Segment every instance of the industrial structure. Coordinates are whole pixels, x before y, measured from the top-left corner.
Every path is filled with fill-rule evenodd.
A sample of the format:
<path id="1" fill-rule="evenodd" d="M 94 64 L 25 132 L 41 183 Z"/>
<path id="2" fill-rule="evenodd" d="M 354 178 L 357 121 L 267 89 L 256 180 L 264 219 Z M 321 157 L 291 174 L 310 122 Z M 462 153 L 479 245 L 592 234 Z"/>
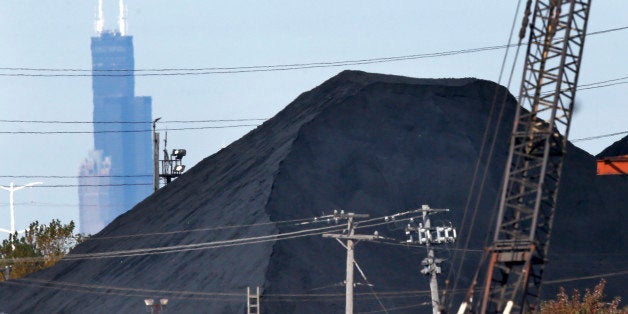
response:
<path id="1" fill-rule="evenodd" d="M 604 157 L 597 160 L 597 175 L 628 175 L 628 155 L 624 155 L 622 156 Z"/>
<path id="2" fill-rule="evenodd" d="M 564 158 L 567 150 L 567 141 L 570 128 L 589 13 L 590 1 L 576 0 L 538 0 L 533 3 L 528 0 L 526 14 L 532 13 L 528 45 L 515 121 L 512 133 L 509 153 L 495 229 L 492 243 L 487 249 L 489 254 L 480 312 L 489 313 L 534 312 L 538 301 L 544 269 L 547 263 L 549 246 Z M 526 15 L 519 40 L 524 37 L 528 19 Z M 468 294 L 466 304 L 471 302 L 473 294 Z M 464 312 L 464 303 L 459 312 Z"/>
<path id="3" fill-rule="evenodd" d="M 126 35 L 125 5 L 120 0 L 120 13 L 118 23 L 118 30 L 104 30 L 104 20 L 101 0 L 99 4 L 98 17 L 96 24 L 96 36 L 91 38 L 93 104 L 94 148 L 79 168 L 79 193 L 80 233 L 93 234 L 101 230 L 104 226 L 152 193 L 153 171 L 151 128 L 152 115 L 151 98 L 145 96 L 139 97 L 135 96 L 133 37 Z"/>

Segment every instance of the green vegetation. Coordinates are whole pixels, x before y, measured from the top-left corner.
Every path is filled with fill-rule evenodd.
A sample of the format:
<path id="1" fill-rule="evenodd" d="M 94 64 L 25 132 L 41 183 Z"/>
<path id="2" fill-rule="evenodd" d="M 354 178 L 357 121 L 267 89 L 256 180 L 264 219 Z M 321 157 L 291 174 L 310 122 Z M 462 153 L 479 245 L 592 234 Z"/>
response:
<path id="1" fill-rule="evenodd" d="M 11 266 L 10 278 L 13 279 L 22 277 L 33 272 L 53 266 L 75 246 L 86 238 L 79 234 L 74 234 L 75 225 L 73 221 L 68 224 L 62 224 L 58 219 L 54 219 L 48 225 L 42 224 L 40 225 L 38 221 L 31 223 L 29 227 L 22 236 L 18 236 L 17 232 L 10 235 L 8 240 L 3 240 L 0 249 L 0 270 L 4 270 L 6 266 Z M 0 281 L 5 281 L 5 275 L 3 271 L 0 277 Z"/>
<path id="2" fill-rule="evenodd" d="M 574 290 L 571 297 L 565 292 L 564 288 L 561 287 L 556 299 L 542 302 L 540 306 L 540 314 L 569 314 L 573 313 L 584 314 L 594 313 L 607 314 L 624 314 L 628 313 L 628 307 L 619 309 L 620 297 L 616 297 L 610 302 L 603 301 L 605 296 L 603 291 L 605 287 L 606 281 L 602 280 L 595 287 L 593 291 L 587 289 L 581 301 L 581 296 L 579 290 Z"/>

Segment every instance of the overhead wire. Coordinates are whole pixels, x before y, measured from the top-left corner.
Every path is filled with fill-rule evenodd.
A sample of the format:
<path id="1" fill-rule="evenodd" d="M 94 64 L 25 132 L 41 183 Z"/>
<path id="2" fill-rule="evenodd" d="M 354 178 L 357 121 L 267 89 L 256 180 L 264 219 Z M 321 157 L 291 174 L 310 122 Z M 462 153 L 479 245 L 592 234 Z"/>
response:
<path id="1" fill-rule="evenodd" d="M 39 135 L 48 134 L 89 134 L 112 133 L 144 133 L 153 132 L 153 129 L 141 129 L 139 130 L 111 130 L 89 131 L 0 131 L 0 134 L 35 134 Z M 162 129 L 156 130 L 161 132 L 164 131 L 173 131 L 194 130 L 217 129 L 237 128 L 248 127 L 256 127 L 260 124 L 240 124 L 238 125 L 210 126 L 196 127 L 185 127 Z"/>
<path id="2" fill-rule="evenodd" d="M 345 226 L 329 226 L 320 228 L 313 228 L 291 232 L 243 238 L 226 240 L 213 241 L 189 244 L 174 245 L 170 246 L 152 247 L 136 249 L 120 250 L 106 252 L 75 254 L 68 255 L 61 261 L 69 261 L 87 259 L 112 258 L 129 257 L 160 254 L 176 253 L 199 250 L 220 248 L 261 243 L 311 236 L 316 235 L 320 235 L 330 230 L 341 230 Z"/>
<path id="3" fill-rule="evenodd" d="M 212 292 L 177 290 L 151 289 L 79 283 L 54 280 L 46 280 L 31 278 L 22 278 L 18 280 L 3 281 L 2 284 L 37 287 L 58 290 L 62 290 L 90 294 L 147 297 L 151 297 L 156 293 L 172 299 L 207 301 L 242 302 L 246 294 L 235 292 Z M 275 293 L 277 294 L 263 294 L 262 296 L 265 302 L 297 302 L 331 300 L 337 301 L 344 298 L 344 293 L 308 294 Z M 584 276 L 569 277 L 547 281 L 543 282 L 550 285 L 576 281 L 627 275 L 628 270 Z M 392 291 L 380 292 L 380 297 L 386 299 L 402 297 L 413 297 L 430 294 L 430 290 L 404 290 L 402 291 Z M 418 304 L 395 307 L 390 307 L 384 311 L 378 310 L 364 313 L 380 313 L 386 311 L 392 311 L 432 304 L 427 301 Z M 370 293 L 355 293 L 356 299 L 360 299 L 373 295 Z M 453 291 L 452 294 L 465 293 L 463 289 L 459 291 Z"/>
<path id="4" fill-rule="evenodd" d="M 92 253 L 71 254 L 64 257 L 61 261 L 70 261 L 90 259 L 113 258 L 131 257 L 140 256 L 162 254 L 177 253 L 191 251 L 229 247 L 254 244 L 299 238 L 318 235 L 331 231 L 341 231 L 345 227 L 341 225 L 334 225 L 325 227 L 313 228 L 283 233 L 243 238 L 196 243 L 167 246 L 142 248 Z M 367 228 L 395 222 L 396 221 L 385 221 L 385 216 L 383 216 L 362 221 L 363 222 L 372 222 L 376 220 L 384 220 L 384 222 L 365 225 L 355 227 Z M 7 260 L 14 261 L 21 261 L 25 262 L 41 260 L 41 258 L 15 258 Z"/>
<path id="5" fill-rule="evenodd" d="M 84 131 L 62 130 L 40 131 L 0 131 L 0 134 L 10 134 L 14 135 L 18 134 L 35 135 L 68 134 L 96 134 L 119 133 L 142 133 L 153 132 L 153 129 L 140 129 L 138 130 L 96 130 Z M 0 120 L 0 123 L 26 123 L 49 124 L 95 124 L 99 123 L 114 124 L 120 123 L 121 124 L 134 123 L 150 124 L 150 122 L 105 121 L 101 122 L 77 121 L 45 120 Z M 213 129 L 228 129 L 235 128 L 256 127 L 261 124 L 236 124 L 232 125 L 215 125 L 195 127 L 180 127 L 160 129 L 156 130 L 161 132 L 166 131 L 204 130 Z M 583 84 L 578 87 L 578 91 L 595 89 L 609 87 L 624 84 L 628 84 L 628 81 L 616 82 L 628 79 L 628 76 L 617 78 Z M 222 120 L 173 120 L 172 123 L 196 123 L 216 121 Z M 268 119 L 229 119 L 221 121 L 262 121 Z M 492 119 L 493 109 L 494 105 L 492 103 L 488 118 L 489 123 Z M 581 141 L 582 139 L 571 140 L 573 141 Z M 590 138 L 591 139 L 604 138 L 600 137 Z M 504 99 L 506 98 L 508 94 L 504 94 Z M 483 146 L 479 152 L 483 152 Z M 506 50 L 506 57 L 509 50 Z M 494 88 L 498 90 L 499 86 Z M 500 80 L 502 74 L 500 72 Z M 496 123 L 500 123 L 499 119 Z M 621 134 L 627 133 L 623 131 Z"/>
<path id="6" fill-rule="evenodd" d="M 319 62 L 267 65 L 224 67 L 175 68 L 131 69 L 106 69 L 102 70 L 67 68 L 42 68 L 20 67 L 0 67 L 1 71 L 9 71 L 9 73 L 0 73 L 0 76 L 17 77 L 69 77 L 120 76 L 181 76 L 243 73 L 285 71 L 318 68 L 338 67 L 352 65 L 361 65 L 383 63 L 438 57 L 472 53 L 502 49 L 512 47 L 507 45 L 495 45 L 473 48 L 443 51 L 439 52 L 415 54 L 387 57 L 357 59 L 351 60 Z M 588 33 L 589 36 L 613 32 L 628 29 L 628 25 L 614 28 L 606 29 Z M 11 73 L 16 71 L 37 72 L 43 72 L 45 73 Z M 71 73 L 51 74 L 46 72 L 69 72 Z"/>
<path id="7" fill-rule="evenodd" d="M 134 174 L 132 175 L 99 175 L 79 176 L 75 176 L 53 175 L 0 175 L 0 178 L 55 178 L 59 179 L 72 178 L 72 179 L 79 178 L 85 178 L 87 177 L 92 178 L 96 177 L 101 178 L 118 178 L 141 177 L 153 177 L 153 174 Z"/>
<path id="8" fill-rule="evenodd" d="M 32 123 L 55 124 L 151 124 L 151 121 L 79 121 L 57 120 L 14 120 L 0 119 L 0 123 Z M 159 121 L 159 124 L 180 123 L 180 124 L 185 123 L 205 123 L 228 122 L 236 122 L 259 121 L 263 121 L 269 118 L 241 118 L 239 119 L 215 119 L 193 120 L 167 120 Z"/>
<path id="9" fill-rule="evenodd" d="M 144 294 L 128 292 L 103 291 L 88 290 L 84 288 L 60 286 L 52 284 L 44 284 L 27 282 L 23 279 L 20 280 L 12 280 L 1 282 L 12 285 L 27 286 L 44 288 L 57 290 L 78 292 L 80 293 L 104 295 L 112 295 L 128 297 L 133 296 L 147 298 L 154 296 L 147 293 Z M 241 298 L 236 299 L 235 297 L 189 297 L 179 296 L 175 294 L 167 296 L 171 299 L 191 300 L 200 301 L 211 301 L 238 302 L 242 302 Z"/>
<path id="10" fill-rule="evenodd" d="M 190 299 L 220 301 L 241 301 L 246 295 L 246 293 L 232 292 L 211 292 L 164 289 L 150 289 L 108 285 L 88 284 L 73 282 L 67 282 L 55 280 L 48 280 L 29 278 L 22 278 L 17 281 L 7 281 L 7 283 L 19 283 L 23 285 L 30 286 L 44 287 L 62 290 L 67 290 L 75 288 L 80 289 L 75 291 L 88 293 L 109 294 L 128 296 L 143 293 L 149 295 L 159 294 L 177 299 Z M 344 293 L 324 293 L 304 294 L 282 293 L 264 293 L 262 296 L 265 302 L 283 302 L 292 301 L 296 302 L 330 300 L 335 301 L 344 299 Z M 402 290 L 400 291 L 391 291 L 381 292 L 380 298 L 385 299 L 414 298 L 418 296 L 430 294 L 430 290 Z M 365 299 L 373 297 L 372 293 L 368 292 L 358 292 L 353 295 L 358 299 Z M 182 297 L 184 296 L 195 296 L 193 297 Z"/>
<path id="11" fill-rule="evenodd" d="M 151 289 L 139 288 L 125 287 L 106 285 L 87 284 L 81 283 L 67 282 L 52 280 L 45 280 L 33 278 L 21 278 L 22 281 L 32 282 L 42 284 L 50 284 L 91 289 L 105 289 L 122 291 L 143 292 L 157 294 L 181 294 L 185 295 L 208 296 L 230 296 L 245 297 L 247 293 L 227 292 L 207 292 L 199 291 L 177 290 Z"/>
<path id="12" fill-rule="evenodd" d="M 488 172 L 492 158 L 497 137 L 503 116 L 508 93 L 505 90 L 495 127 L 491 122 L 493 112 L 497 102 L 497 98 L 499 94 L 499 85 L 497 85 L 494 94 L 484 132 L 481 146 L 475 166 L 471 184 L 464 209 L 460 232 L 461 236 L 465 233 L 466 217 L 470 207 L 474 195 L 476 200 L 471 217 L 468 234 L 465 237 L 464 245 L 461 251 L 462 252 L 458 262 L 458 251 L 454 251 L 452 259 L 452 265 L 449 269 L 445 282 L 449 282 L 454 273 L 454 263 L 459 262 L 456 274 L 460 274 L 465 261 L 466 251 L 468 248 L 475 223 L 479 206 Z M 474 194 L 477 177 L 481 165 L 489 134 L 491 129 L 495 129 L 488 153 L 486 157 L 487 160 L 477 193 Z M 506 89 L 509 89 L 522 42 L 525 34 L 520 33 L 518 42 L 516 45 L 517 49 L 515 55 L 512 65 Z M 510 48 L 513 37 L 521 5 L 521 0 L 518 0 L 508 39 L 508 45 Z M 507 48 L 503 57 L 499 75 L 498 84 L 501 83 L 502 76 L 508 59 L 509 48 Z M 530 1 L 528 0 L 526 7 L 523 24 L 527 24 Z M 456 290 L 461 276 L 455 276 L 451 290 Z M 453 303 L 453 297 L 449 301 L 448 308 L 451 308 Z M 525 25 L 521 25 L 525 32 Z M 455 249 L 460 249 L 457 244 Z"/>
<path id="13" fill-rule="evenodd" d="M 392 307 L 387 310 L 391 310 L 396 311 L 399 310 L 405 310 L 420 307 L 424 306 L 431 305 L 431 302 L 423 302 L 421 303 L 420 303 L 409 305 Z M 380 310 L 373 310 L 375 311 L 358 312 L 363 314 L 372 313 L 381 313 L 384 311 Z M 385 312 L 388 313 L 388 311 Z"/>
<path id="14" fill-rule="evenodd" d="M 620 132 L 616 132 L 599 135 L 587 137 L 580 138 L 569 141 L 574 142 L 586 141 L 604 138 L 616 136 L 621 135 L 628 134 L 628 131 L 622 131 Z"/>
<path id="15" fill-rule="evenodd" d="M 379 305 L 383 311 L 387 314 L 389 313 L 386 307 L 382 301 L 380 297 L 373 287 L 374 285 L 370 283 L 365 274 L 363 270 L 358 264 L 356 260 L 354 259 L 353 263 L 354 262 L 355 266 L 361 275 L 364 281 L 369 288 L 372 294 L 372 295 L 376 300 Z"/>
<path id="16" fill-rule="evenodd" d="M 186 233 L 200 232 L 205 231 L 212 231 L 230 229 L 249 227 L 253 227 L 271 225 L 279 225 L 300 222 L 312 220 L 312 218 L 300 218 L 302 219 L 297 219 L 277 221 L 272 221 L 260 223 L 246 224 L 232 225 L 212 227 L 170 231 L 156 232 L 142 233 L 110 236 L 106 236 L 90 237 L 90 240 L 99 240 L 118 239 L 149 236 L 168 235 Z"/>
<path id="17" fill-rule="evenodd" d="M 113 183 L 115 184 L 45 184 L 30 186 L 30 188 L 56 188 L 79 187 L 115 187 L 136 186 L 151 186 L 154 184 L 152 183 L 123 183 L 117 184 Z"/>
<path id="18" fill-rule="evenodd" d="M 81 74 L 70 74 L 66 73 L 60 74 L 32 73 L 0 73 L 0 76 L 15 77 L 113 77 L 136 76 L 190 76 L 195 75 L 228 74 L 283 71 L 319 68 L 339 67 L 353 65 L 361 65 L 392 62 L 446 56 L 502 49 L 506 47 L 503 45 L 489 46 L 468 49 L 454 50 L 432 53 L 417 54 L 389 57 L 375 58 L 352 60 L 329 62 L 302 63 L 291 65 L 271 65 L 265 66 L 231 67 L 197 68 L 174 70 L 177 72 L 157 71 L 152 71 L 157 73 L 143 73 L 143 71 L 119 70 L 111 70 L 114 74 L 95 74 L 91 73 Z M 22 68 L 20 70 L 51 72 L 51 71 Z M 3 70 L 8 70 L 13 71 L 19 68 L 3 68 Z"/>
<path id="19" fill-rule="evenodd" d="M 555 284 L 575 281 L 586 280 L 600 278 L 617 276 L 628 275 L 628 270 L 624 270 L 616 272 L 600 274 L 585 276 L 581 276 L 565 278 L 545 281 L 542 283 L 546 285 L 549 284 Z"/>

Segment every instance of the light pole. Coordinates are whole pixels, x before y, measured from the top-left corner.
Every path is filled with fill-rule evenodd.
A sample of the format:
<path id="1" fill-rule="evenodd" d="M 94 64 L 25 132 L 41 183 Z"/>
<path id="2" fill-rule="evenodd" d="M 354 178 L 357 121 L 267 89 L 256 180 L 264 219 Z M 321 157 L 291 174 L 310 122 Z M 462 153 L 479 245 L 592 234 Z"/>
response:
<path id="1" fill-rule="evenodd" d="M 153 162 L 154 172 L 154 192 L 156 192 L 159 188 L 159 165 L 158 167 L 159 161 L 159 133 L 156 132 L 156 124 L 161 118 L 161 117 L 154 119 L 152 124 L 153 138 L 153 158 L 154 164 Z"/>
<path id="2" fill-rule="evenodd" d="M 13 182 L 11 182 L 9 187 L 1 186 L 0 187 L 2 189 L 9 191 L 10 195 L 9 197 L 10 199 L 9 204 L 10 202 L 10 213 L 11 223 L 10 230 L 0 228 L 0 231 L 5 232 L 10 234 L 14 234 L 16 230 L 15 227 L 15 215 L 14 196 L 14 192 L 22 189 L 27 187 L 31 187 L 31 186 L 43 184 L 42 182 L 32 182 L 22 186 L 18 186 L 16 187 Z"/>
<path id="3" fill-rule="evenodd" d="M 145 299 L 144 302 L 146 306 L 146 312 L 154 313 L 157 314 L 161 311 L 166 311 L 168 302 L 168 299 L 162 298 L 158 299 L 159 303 L 155 302 L 158 300 L 152 299 Z"/>

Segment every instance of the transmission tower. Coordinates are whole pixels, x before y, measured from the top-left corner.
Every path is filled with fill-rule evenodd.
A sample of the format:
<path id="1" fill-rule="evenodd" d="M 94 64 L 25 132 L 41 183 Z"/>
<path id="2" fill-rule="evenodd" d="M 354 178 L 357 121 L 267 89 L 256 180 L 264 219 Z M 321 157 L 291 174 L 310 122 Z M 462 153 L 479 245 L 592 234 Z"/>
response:
<path id="1" fill-rule="evenodd" d="M 481 313 L 533 311 L 539 297 L 543 271 L 546 262 L 563 162 L 565 155 L 589 13 L 590 0 L 536 0 L 534 7 L 518 107 L 511 140 L 507 167 L 501 197 L 497 223 L 492 245 L 488 248 L 489 258 L 481 307 Z"/>

